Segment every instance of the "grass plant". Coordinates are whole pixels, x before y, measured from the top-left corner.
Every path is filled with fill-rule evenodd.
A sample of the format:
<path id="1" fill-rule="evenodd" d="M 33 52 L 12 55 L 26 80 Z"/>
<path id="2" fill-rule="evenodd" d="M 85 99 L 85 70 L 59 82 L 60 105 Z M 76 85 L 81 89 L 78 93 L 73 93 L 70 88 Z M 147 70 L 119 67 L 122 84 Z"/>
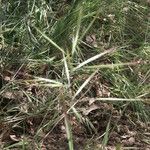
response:
<path id="1" fill-rule="evenodd" d="M 149 82 L 150 76 L 149 59 L 150 61 L 150 39 L 149 35 L 150 28 L 149 5 L 149 1 L 141 1 L 135 0 L 131 1 L 95 0 L 30 0 L 26 1 L 20 0 L 0 0 L 1 7 L 0 48 L 0 124 L 3 136 L 0 143 L 2 149 L 9 149 L 13 148 L 24 149 L 32 149 L 34 145 L 38 149 L 42 149 L 43 140 L 47 135 L 53 131 L 58 124 L 63 124 L 65 129 L 69 147 L 70 150 L 74 149 L 74 140 L 72 128 L 73 123 L 72 118 L 77 118 L 79 124 L 84 124 L 94 131 L 96 135 L 96 129 L 88 117 L 83 115 L 79 105 L 85 97 L 88 101 L 93 100 L 97 103 L 106 103 L 111 104 L 120 111 L 133 110 L 137 118 L 147 123 L 149 122 L 150 86 Z M 3 139 L 11 139 L 3 132 L 7 129 L 19 133 L 20 137 L 17 143 L 14 139 L 9 144 L 3 143 Z M 108 123 L 104 130 L 105 135 L 101 139 L 103 146 L 107 146 L 109 140 L 109 136 L 111 125 L 111 118 L 106 118 Z M 31 145 L 30 137 L 27 137 L 28 132 L 33 136 L 33 142 Z M 96 94 L 102 89 L 104 89 L 101 95 Z M 91 148 L 89 143 L 86 147 Z M 26 131 L 27 127 L 31 131 Z M 13 134 L 11 131 L 7 134 Z M 95 86 L 93 92 L 92 87 Z"/>

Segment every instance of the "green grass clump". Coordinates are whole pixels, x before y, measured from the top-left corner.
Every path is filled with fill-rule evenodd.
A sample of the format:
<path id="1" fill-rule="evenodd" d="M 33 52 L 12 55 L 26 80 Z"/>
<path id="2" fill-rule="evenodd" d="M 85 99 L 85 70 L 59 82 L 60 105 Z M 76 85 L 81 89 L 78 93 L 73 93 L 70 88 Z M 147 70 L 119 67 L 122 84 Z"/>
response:
<path id="1" fill-rule="evenodd" d="M 27 126 L 32 124 L 33 120 L 37 120 L 38 127 L 36 126 L 33 132 L 35 143 L 42 143 L 40 137 L 41 132 L 51 132 L 63 119 L 68 139 L 69 148 L 73 150 L 73 137 L 71 131 L 71 117 L 75 116 L 81 123 L 85 123 L 95 130 L 90 121 L 82 115 L 78 105 L 82 99 L 86 97 L 95 99 L 104 98 L 105 102 L 110 101 L 114 106 L 122 111 L 131 107 L 137 115 L 137 118 L 143 119 L 144 121 L 149 122 L 149 98 L 150 94 L 149 89 L 150 88 L 149 81 L 150 74 L 149 65 L 150 54 L 149 19 L 149 4 L 145 1 L 135 1 L 91 0 L 65 0 L 32 0 L 24 1 L 18 0 L 14 2 L 13 0 L 7 1 L 1 1 L 1 6 L 0 49 L 0 103 L 0 125 L 9 124 L 10 128 L 20 130 L 25 134 Z M 108 124 L 106 127 L 106 133 L 103 140 L 105 146 L 107 144 L 110 121 L 108 117 Z M 26 144 L 31 145 L 22 138 L 18 145 L 22 145 L 22 149 Z M 102 88 L 103 90 L 100 95 L 98 93 Z"/>

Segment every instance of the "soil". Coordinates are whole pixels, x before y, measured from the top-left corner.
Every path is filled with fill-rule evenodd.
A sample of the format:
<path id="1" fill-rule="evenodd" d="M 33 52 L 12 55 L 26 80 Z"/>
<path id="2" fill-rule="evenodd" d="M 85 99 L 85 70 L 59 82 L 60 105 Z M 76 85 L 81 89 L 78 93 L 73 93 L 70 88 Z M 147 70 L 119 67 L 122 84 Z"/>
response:
<path id="1" fill-rule="evenodd" d="M 125 110 L 117 107 L 117 104 L 108 103 L 99 101 L 95 101 L 89 97 L 85 97 L 79 101 L 75 107 L 82 116 L 80 121 L 76 118 L 74 114 L 70 113 L 68 116 L 73 138 L 74 150 L 96 150 L 105 149 L 103 150 L 127 149 L 150 150 L 150 122 L 138 118 L 138 114 L 136 114 L 134 110 L 131 109 L 130 105 L 124 104 L 127 106 Z M 25 149 L 32 150 L 34 149 L 37 150 L 40 148 L 42 150 L 69 150 L 68 146 L 68 142 L 64 120 L 63 114 L 58 112 L 58 119 L 62 114 L 62 119 L 54 126 L 53 131 L 52 128 L 44 128 L 37 134 L 39 126 L 43 122 L 48 123 L 48 121 L 54 117 L 54 111 L 58 110 L 54 110 L 46 114 L 45 113 L 30 117 L 23 114 L 23 121 L 18 122 L 18 126 L 14 126 L 14 121 L 10 122 L 0 121 L 0 145 L 2 145 L 1 149 L 8 146 L 19 143 L 25 138 L 28 143 Z M 10 92 L 8 91 L 0 96 L 1 102 L 0 106 L 2 111 L 1 112 L 1 116 L 4 115 L 6 110 L 9 105 L 15 105 L 23 99 L 25 103 L 25 98 L 20 91 Z M 41 91 L 35 88 L 37 87 L 32 87 L 33 90 L 29 91 L 35 94 Z M 11 148 L 9 149 L 17 150 L 22 149 L 17 147 L 15 148 Z M 13 112 L 17 115 L 19 112 Z M 2 84 L 2 78 L 1 80 L 0 84 Z M 14 115 L 13 113 L 8 115 Z M 7 77 L 8 80 L 11 79 Z M 23 88 L 27 90 L 27 88 Z"/>

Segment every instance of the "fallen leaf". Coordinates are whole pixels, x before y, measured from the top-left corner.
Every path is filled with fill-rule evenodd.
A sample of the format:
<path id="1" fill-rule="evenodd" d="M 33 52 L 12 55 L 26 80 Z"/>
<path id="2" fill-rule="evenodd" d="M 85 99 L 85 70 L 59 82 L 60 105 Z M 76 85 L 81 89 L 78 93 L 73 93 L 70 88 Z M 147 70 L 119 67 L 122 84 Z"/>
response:
<path id="1" fill-rule="evenodd" d="M 16 142 L 20 141 L 20 137 L 18 137 L 14 134 L 9 136 L 11 137 L 10 138 L 11 140 Z"/>
<path id="2" fill-rule="evenodd" d="M 94 104 L 89 107 L 89 108 L 84 110 L 83 113 L 83 114 L 87 116 L 90 112 L 94 110 L 99 109 L 99 106 L 98 106 Z"/>
<path id="3" fill-rule="evenodd" d="M 129 144 L 132 145 L 135 143 L 135 138 L 134 137 L 130 137 L 128 140 Z"/>
<path id="4" fill-rule="evenodd" d="M 97 47 L 96 36 L 97 35 L 94 34 L 86 36 L 86 40 L 87 44 L 91 45 L 95 47 Z"/>

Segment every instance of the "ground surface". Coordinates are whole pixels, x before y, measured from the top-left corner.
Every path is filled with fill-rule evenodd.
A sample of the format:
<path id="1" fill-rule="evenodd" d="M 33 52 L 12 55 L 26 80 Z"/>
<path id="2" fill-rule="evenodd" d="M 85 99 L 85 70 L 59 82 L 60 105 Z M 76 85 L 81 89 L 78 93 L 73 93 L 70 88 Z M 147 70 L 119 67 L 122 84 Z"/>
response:
<path id="1" fill-rule="evenodd" d="M 106 102 L 97 101 L 93 98 L 88 97 L 84 97 L 78 102 L 77 106 L 78 110 L 83 116 L 83 119 L 80 123 L 74 115 L 69 115 L 69 119 L 72 131 L 73 136 L 74 150 L 86 150 L 95 149 L 93 150 L 104 149 L 113 150 L 117 148 L 115 147 L 126 149 L 150 150 L 150 124 L 138 119 L 136 114 L 130 106 L 130 102 L 125 104 L 127 109 L 121 110 L 120 108 L 116 107 L 118 102 L 114 102 L 114 104 Z M 53 116 L 52 110 L 44 117 L 41 115 L 24 118 L 23 123 L 19 125 L 19 121 L 15 128 L 12 123 L 1 123 L 1 144 L 5 145 L 5 146 L 10 144 L 15 146 L 15 143 L 21 142 L 23 138 L 27 140 L 27 146 L 25 141 L 24 145 L 25 149 L 38 149 L 39 146 L 43 150 L 68 150 L 68 142 L 65 125 L 63 119 L 63 114 L 60 118 L 56 124 L 52 128 L 42 129 L 38 131 L 38 129 L 43 120 L 47 120 L 47 123 Z M 17 100 L 18 102 L 17 98 L 22 99 L 24 94 L 18 91 L 18 96 L 16 91 L 16 93 L 6 92 L 3 96 L 3 106 L 8 106 L 10 102 L 12 106 Z M 106 128 L 110 120 L 108 133 L 109 133 L 107 141 L 105 148 L 102 148 L 102 143 L 103 143 L 105 135 L 107 133 Z M 13 147 L 9 149 L 21 149 L 19 148 L 13 148 Z M 22 127 L 22 124 L 24 126 L 24 130 Z M 6 111 L 3 107 L 4 112 Z M 30 90 L 33 92 L 35 90 Z M 37 131 L 39 132 L 37 135 Z M 19 145 L 16 146 L 19 147 Z"/>

